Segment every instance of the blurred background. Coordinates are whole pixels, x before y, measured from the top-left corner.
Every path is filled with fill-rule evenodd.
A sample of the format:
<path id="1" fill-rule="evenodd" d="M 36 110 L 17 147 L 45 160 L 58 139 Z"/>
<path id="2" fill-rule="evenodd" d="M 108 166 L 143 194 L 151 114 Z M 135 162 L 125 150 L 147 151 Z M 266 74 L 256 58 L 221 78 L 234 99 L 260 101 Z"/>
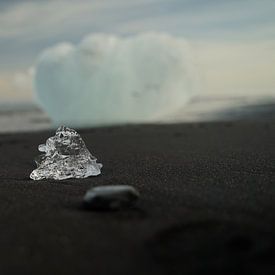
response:
<path id="1" fill-rule="evenodd" d="M 273 116 L 275 88 L 275 2 L 271 0 L 135 0 L 94 0 L 64 1 L 39 0 L 32 1 L 0 0 L 0 133 L 45 129 L 64 123 L 74 126 L 96 126 L 125 123 L 154 122 L 182 122 L 250 118 L 255 119 Z"/>

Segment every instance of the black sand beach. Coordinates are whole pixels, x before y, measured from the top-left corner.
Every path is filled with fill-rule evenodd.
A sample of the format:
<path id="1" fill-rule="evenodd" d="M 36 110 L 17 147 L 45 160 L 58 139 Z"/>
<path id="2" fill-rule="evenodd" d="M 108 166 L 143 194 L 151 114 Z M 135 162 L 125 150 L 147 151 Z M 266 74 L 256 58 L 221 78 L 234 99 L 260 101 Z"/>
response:
<path id="1" fill-rule="evenodd" d="M 29 175 L 34 167 L 33 159 L 38 154 L 37 146 L 54 133 L 47 132 L 6 135 L 0 135 L 1 166 L 0 191 L 0 274 L 123 274 L 127 275 L 166 274 L 180 275 L 185 274 L 275 274 L 275 123 L 271 121 L 224 122 L 193 124 L 132 126 L 93 129 L 80 131 L 88 147 L 104 166 L 103 175 L 82 180 L 48 181 L 35 182 L 29 179 Z M 129 184 L 135 186 L 142 196 L 136 206 L 130 209 L 114 212 L 93 212 L 85 210 L 81 207 L 82 197 L 90 186 L 106 185 L 104 184 Z"/>

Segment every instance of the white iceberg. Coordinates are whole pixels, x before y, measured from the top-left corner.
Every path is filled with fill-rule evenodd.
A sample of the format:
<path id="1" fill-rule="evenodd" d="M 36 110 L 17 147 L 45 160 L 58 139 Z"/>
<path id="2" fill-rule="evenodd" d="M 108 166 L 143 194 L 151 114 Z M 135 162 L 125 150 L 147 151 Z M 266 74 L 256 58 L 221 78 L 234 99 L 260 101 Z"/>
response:
<path id="1" fill-rule="evenodd" d="M 157 121 L 181 108 L 190 98 L 194 93 L 195 76 L 192 59 L 189 48 L 184 39 L 157 33 L 147 33 L 126 37 L 119 37 L 111 35 L 94 34 L 87 37 L 77 46 L 67 43 L 60 44 L 43 52 L 39 59 L 36 67 L 35 82 L 35 88 L 38 100 L 56 124 L 68 124 L 78 126 L 90 126 L 99 125 Z"/>

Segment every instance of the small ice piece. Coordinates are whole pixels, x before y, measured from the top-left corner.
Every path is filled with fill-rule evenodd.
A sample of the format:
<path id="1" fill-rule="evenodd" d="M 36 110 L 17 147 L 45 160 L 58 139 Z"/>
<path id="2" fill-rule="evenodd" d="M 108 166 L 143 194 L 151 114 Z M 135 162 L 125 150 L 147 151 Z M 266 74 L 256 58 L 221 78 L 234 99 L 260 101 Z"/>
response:
<path id="1" fill-rule="evenodd" d="M 97 159 L 90 153 L 80 135 L 74 130 L 64 126 L 62 126 L 57 129 L 55 136 L 48 138 L 45 144 L 38 145 L 38 151 L 45 153 L 38 156 L 35 160 L 37 167 L 30 175 L 30 178 L 34 180 L 48 179 L 61 180 L 71 178 L 85 178 L 91 176 L 95 176 L 101 173 L 102 164 L 96 162 Z"/>
<path id="2" fill-rule="evenodd" d="M 133 187 L 129 185 L 109 185 L 103 186 L 94 187 L 87 191 L 85 195 L 83 200 L 83 204 L 86 209 L 95 210 L 116 210 L 122 208 L 128 207 L 132 205 L 136 202 L 139 197 L 139 192 Z"/>

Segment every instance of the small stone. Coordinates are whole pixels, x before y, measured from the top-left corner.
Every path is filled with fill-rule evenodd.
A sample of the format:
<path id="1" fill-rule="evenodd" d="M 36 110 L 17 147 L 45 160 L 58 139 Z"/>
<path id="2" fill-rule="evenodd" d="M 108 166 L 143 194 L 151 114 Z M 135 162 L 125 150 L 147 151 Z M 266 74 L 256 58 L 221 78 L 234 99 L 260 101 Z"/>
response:
<path id="1" fill-rule="evenodd" d="M 133 187 L 128 185 L 110 185 L 104 186 L 94 187 L 87 191 L 84 197 L 83 204 L 85 208 L 93 210 L 114 210 L 130 206 L 134 204 L 137 200 L 139 196 L 139 192 Z"/>
<path id="2" fill-rule="evenodd" d="M 95 176 L 101 173 L 102 164 L 97 162 L 95 157 L 90 153 L 80 135 L 74 130 L 64 126 L 62 126 L 57 129 L 55 136 L 48 138 L 45 144 L 38 145 L 38 150 L 43 153 L 35 159 L 37 167 L 30 175 L 30 178 L 34 180 L 48 179 L 61 180 L 71 178 L 85 178 L 91 176 Z"/>

